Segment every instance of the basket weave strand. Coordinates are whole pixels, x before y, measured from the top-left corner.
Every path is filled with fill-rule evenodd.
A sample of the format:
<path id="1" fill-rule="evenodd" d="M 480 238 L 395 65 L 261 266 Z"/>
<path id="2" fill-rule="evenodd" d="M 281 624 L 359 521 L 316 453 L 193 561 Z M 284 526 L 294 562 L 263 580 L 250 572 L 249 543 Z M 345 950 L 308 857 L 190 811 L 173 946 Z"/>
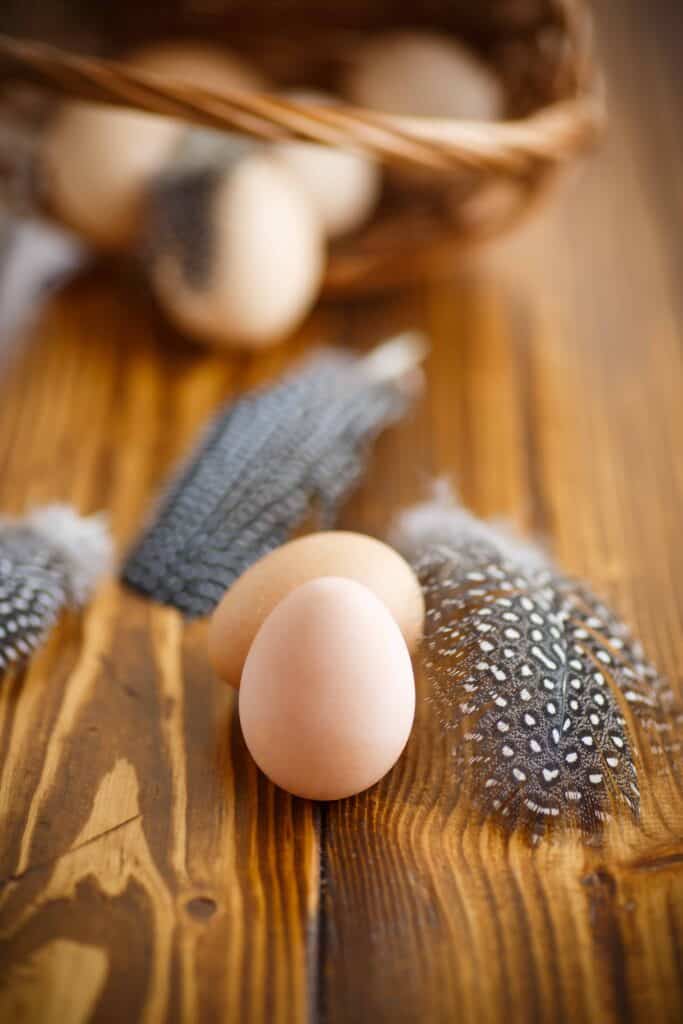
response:
<path id="1" fill-rule="evenodd" d="M 340 104 L 334 106 L 289 100 L 274 95 L 238 92 L 215 93 L 115 62 L 69 54 L 48 45 L 0 37 L 0 75 L 46 86 L 71 97 L 133 108 L 180 118 L 205 127 L 243 132 L 264 139 L 301 138 L 325 144 L 351 146 L 388 163 L 410 164 L 447 173 L 462 167 L 514 174 L 526 174 L 536 160 L 563 162 L 595 140 L 603 124 L 603 104 L 597 88 L 551 106 L 523 120 L 491 124 L 389 115 Z"/>

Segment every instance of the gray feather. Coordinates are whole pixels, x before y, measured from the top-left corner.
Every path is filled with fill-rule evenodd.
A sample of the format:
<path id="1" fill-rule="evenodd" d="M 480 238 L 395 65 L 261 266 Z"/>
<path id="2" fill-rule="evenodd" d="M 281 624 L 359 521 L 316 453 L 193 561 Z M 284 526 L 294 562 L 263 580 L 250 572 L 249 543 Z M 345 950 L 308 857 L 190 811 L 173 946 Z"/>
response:
<path id="1" fill-rule="evenodd" d="M 79 517 L 69 506 L 53 505 L 37 510 L 24 520 L 0 522 L 0 670 L 27 657 L 38 647 L 64 607 L 80 607 L 86 602 L 99 578 L 108 568 L 111 558 L 111 543 L 104 521 L 98 516 L 87 518 Z"/>
<path id="2" fill-rule="evenodd" d="M 385 426 L 403 415 L 410 397 L 404 372 L 385 374 L 378 352 L 397 353 L 394 342 L 364 360 L 336 351 L 320 354 L 274 387 L 249 394 L 229 405 L 211 424 L 205 438 L 168 491 L 146 532 L 131 552 L 122 571 L 126 584 L 157 601 L 176 607 L 190 617 L 210 614 L 230 584 L 257 559 L 286 540 L 293 528 L 306 517 L 313 501 L 319 505 L 325 526 L 333 523 L 338 507 L 361 476 L 368 445 Z"/>

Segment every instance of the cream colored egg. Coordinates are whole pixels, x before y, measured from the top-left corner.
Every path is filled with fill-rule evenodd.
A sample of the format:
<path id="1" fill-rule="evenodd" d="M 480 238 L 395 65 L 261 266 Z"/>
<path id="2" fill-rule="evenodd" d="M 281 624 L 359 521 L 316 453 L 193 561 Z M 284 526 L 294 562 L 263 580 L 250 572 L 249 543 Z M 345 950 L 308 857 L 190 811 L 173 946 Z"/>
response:
<path id="1" fill-rule="evenodd" d="M 274 144 L 273 151 L 294 173 L 311 199 L 320 216 L 327 236 L 333 238 L 349 233 L 359 227 L 370 217 L 379 197 L 381 182 L 380 170 L 376 162 L 361 154 L 349 150 L 302 142 L 283 142 Z M 321 93 L 297 91 L 288 95 L 292 98 L 323 104 L 334 103 L 334 98 Z"/>
<path id="2" fill-rule="evenodd" d="M 137 238 L 143 217 L 148 183 L 170 161 L 186 127 L 181 121 L 120 108 L 76 102 L 64 104 L 46 134 L 42 161 L 48 201 L 56 214 L 67 224 L 96 246 L 118 249 L 130 246 Z M 131 54 L 127 62 L 144 70 L 177 78 L 208 89 L 257 89 L 264 85 L 259 75 L 237 58 L 207 44 L 162 44 Z"/>
<path id="3" fill-rule="evenodd" d="M 298 796 L 322 801 L 343 798 L 364 790 L 384 776 L 399 758 L 411 731 L 415 707 L 415 688 L 410 656 L 398 626 L 382 601 L 363 585 L 347 578 L 325 577 L 304 583 L 280 602 L 259 629 L 245 663 L 239 695 L 239 715 L 245 742 L 256 763 L 275 784 Z"/>
<path id="4" fill-rule="evenodd" d="M 218 346 L 257 348 L 271 344 L 293 330 L 308 312 L 317 295 L 323 272 L 324 244 L 320 221 L 297 181 L 280 163 L 257 148 L 216 173 L 195 168 L 185 182 L 181 177 L 173 188 L 163 191 L 159 211 L 160 243 L 150 269 L 150 282 L 169 318 L 182 330 L 197 339 Z"/>
<path id="5" fill-rule="evenodd" d="M 139 232 L 147 183 L 168 160 L 183 131 L 178 122 L 148 114 L 101 105 L 73 102 L 63 106 L 47 130 L 42 150 L 42 168 L 48 202 L 56 215 L 66 224 L 96 246 L 106 248 L 122 248 L 131 244 Z"/>
<path id="6" fill-rule="evenodd" d="M 174 78 L 211 91 L 231 90 L 256 91 L 265 88 L 265 81 L 260 72 L 235 54 L 215 45 L 202 41 L 191 42 L 173 41 L 161 41 L 137 50 L 128 55 L 127 62 L 145 71 Z"/>
<path id="7" fill-rule="evenodd" d="M 503 92 L 497 77 L 482 60 L 456 39 L 429 32 L 395 32 L 378 36 L 365 43 L 352 57 L 343 90 L 351 102 L 362 107 L 396 115 L 487 121 L 501 118 L 504 106 Z M 405 165 L 389 168 L 388 175 L 394 183 L 404 187 L 428 186 L 437 181 L 444 181 L 443 176 L 426 168 Z"/>
<path id="8" fill-rule="evenodd" d="M 368 587 L 386 606 L 397 623 L 411 652 L 415 650 L 422 635 L 424 612 L 424 599 L 420 585 L 411 567 L 393 548 L 371 537 L 346 531 L 326 531 L 298 538 L 269 553 L 243 573 L 226 593 L 213 614 L 208 635 L 209 659 L 217 675 L 235 687 L 239 686 L 241 674 L 249 649 L 260 626 L 280 601 L 302 584 L 318 577 L 332 575 L 352 579 Z"/>
<path id="9" fill-rule="evenodd" d="M 345 91 L 351 101 L 359 105 L 394 114 L 489 121 L 500 117 L 503 109 L 503 93 L 498 79 L 482 60 L 456 39 L 429 32 L 396 32 L 378 36 L 363 45 L 353 58 L 351 68 L 346 78 Z"/>

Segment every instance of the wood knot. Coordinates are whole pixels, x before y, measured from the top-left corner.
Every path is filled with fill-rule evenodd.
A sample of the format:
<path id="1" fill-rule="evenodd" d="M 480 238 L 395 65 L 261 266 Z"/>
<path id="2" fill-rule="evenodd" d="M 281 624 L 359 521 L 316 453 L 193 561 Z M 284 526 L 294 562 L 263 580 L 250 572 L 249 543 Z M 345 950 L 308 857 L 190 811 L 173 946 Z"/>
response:
<path id="1" fill-rule="evenodd" d="M 607 897 L 613 897 L 616 892 L 616 882 L 614 877 L 610 871 L 604 866 L 600 866 L 594 871 L 582 877 L 581 884 L 594 890 Z"/>
<path id="2" fill-rule="evenodd" d="M 208 920 L 214 915 L 218 908 L 216 903 L 213 899 L 206 897 L 195 897 L 186 903 L 185 908 L 189 915 L 198 920 Z"/>

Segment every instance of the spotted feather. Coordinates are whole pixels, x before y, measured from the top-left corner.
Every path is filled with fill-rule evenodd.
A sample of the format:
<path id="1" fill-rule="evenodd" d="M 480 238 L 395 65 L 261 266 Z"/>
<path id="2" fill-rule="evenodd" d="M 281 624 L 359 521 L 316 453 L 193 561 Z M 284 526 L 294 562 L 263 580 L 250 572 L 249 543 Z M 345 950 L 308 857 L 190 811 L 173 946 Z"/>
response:
<path id="1" fill-rule="evenodd" d="M 315 507 L 325 525 L 333 522 L 340 504 L 360 478 L 368 448 L 380 431 L 405 413 L 420 383 L 419 363 L 425 351 L 421 336 L 408 332 L 380 345 L 362 359 L 337 349 L 317 354 L 274 386 L 242 396 L 218 413 L 196 450 L 173 477 L 150 520 L 125 561 L 121 576 L 128 586 L 149 598 L 176 607 L 190 618 L 211 613 L 228 587 L 255 561 L 285 541 L 293 530 Z"/>
<path id="2" fill-rule="evenodd" d="M 640 798 L 633 731 L 624 709 L 629 708 L 656 750 L 672 746 L 673 717 L 668 707 L 672 696 L 624 625 L 581 584 L 564 577 L 540 550 L 512 539 L 504 529 L 482 522 L 454 504 L 441 500 L 411 509 L 401 520 L 393 540 L 412 560 L 424 589 L 427 610 L 423 652 L 434 704 L 445 728 L 456 730 L 456 758 L 463 764 L 475 798 L 484 812 L 538 836 L 555 824 L 575 824 L 586 834 L 597 833 L 620 805 L 638 819 Z"/>
<path id="3" fill-rule="evenodd" d="M 64 607 L 80 607 L 85 603 L 98 579 L 107 568 L 111 557 L 111 544 L 106 526 L 99 516 L 81 518 L 69 506 L 53 505 L 37 510 L 25 519 L 0 521 L 0 670 L 25 659 L 38 647 Z"/>

